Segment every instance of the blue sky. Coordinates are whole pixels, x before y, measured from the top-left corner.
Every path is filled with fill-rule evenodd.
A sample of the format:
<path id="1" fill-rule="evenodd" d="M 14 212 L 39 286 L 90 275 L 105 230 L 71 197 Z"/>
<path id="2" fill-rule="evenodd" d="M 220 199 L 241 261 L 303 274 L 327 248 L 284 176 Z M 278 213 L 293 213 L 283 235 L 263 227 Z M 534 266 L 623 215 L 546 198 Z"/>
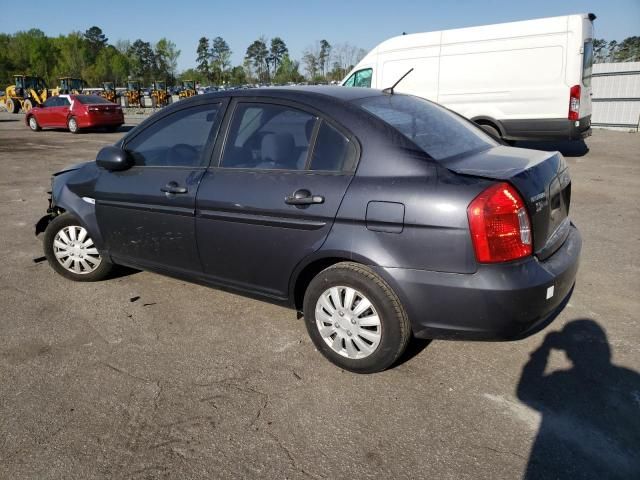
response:
<path id="1" fill-rule="evenodd" d="M 194 66 L 198 38 L 221 36 L 231 45 L 233 64 L 240 64 L 248 45 L 262 34 L 268 37 L 281 36 L 286 42 L 293 57 L 300 58 L 305 47 L 325 37 L 332 44 L 347 42 L 368 50 L 384 39 L 406 32 L 411 33 L 577 13 L 594 12 L 598 17 L 595 23 L 597 37 L 620 40 L 633 35 L 640 35 L 640 0 L 538 0 L 534 1 L 502 0 L 416 1 L 390 0 L 349 1 L 345 0 L 303 1 L 230 0 L 222 1 L 177 0 L 84 2 L 62 0 L 52 1 L 31 0 L 19 3 L 18 14 L 10 14 L 0 26 L 4 34 L 35 27 L 52 36 L 76 30 L 84 31 L 93 25 L 100 26 L 112 43 L 119 39 L 141 39 L 154 43 L 164 36 L 174 41 L 182 52 L 179 61 L 179 70 Z"/>

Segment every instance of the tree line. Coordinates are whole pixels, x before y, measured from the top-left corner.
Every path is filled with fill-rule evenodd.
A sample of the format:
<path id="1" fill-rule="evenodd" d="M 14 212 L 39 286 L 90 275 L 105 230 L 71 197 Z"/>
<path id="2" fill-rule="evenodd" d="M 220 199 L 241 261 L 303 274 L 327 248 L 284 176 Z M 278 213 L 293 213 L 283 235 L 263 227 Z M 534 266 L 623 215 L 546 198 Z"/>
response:
<path id="1" fill-rule="evenodd" d="M 352 67 L 365 55 L 366 51 L 347 43 L 338 44 L 334 47 L 324 38 L 304 50 L 301 62 L 292 58 L 285 41 L 280 37 L 267 38 L 263 35 L 251 43 L 246 49 L 242 65 L 232 66 L 230 59 L 233 52 L 225 40 L 219 36 L 212 39 L 200 37 L 196 51 L 196 67 L 182 73 L 183 78 L 189 77 L 203 84 L 211 83 L 216 84 L 274 83 L 279 84 L 307 81 L 314 83 L 322 83 L 341 80 Z"/>
<path id="2" fill-rule="evenodd" d="M 593 42 L 594 63 L 619 62 L 640 61 L 640 36 L 633 36 L 625 39 L 619 43 L 614 40 L 608 41 L 604 39 L 594 39 Z"/>
<path id="3" fill-rule="evenodd" d="M 177 61 L 181 53 L 170 39 L 162 38 L 155 44 L 139 39 L 133 41 L 120 39 L 111 44 L 101 28 L 94 26 L 83 32 L 77 31 L 55 37 L 49 37 L 42 31 L 36 28 L 11 34 L 0 33 L 0 86 L 13 83 L 12 74 L 40 75 L 52 87 L 58 84 L 58 78 L 67 76 L 81 78 L 90 86 L 98 86 L 105 81 L 111 81 L 123 86 L 128 79 L 140 80 L 147 86 L 154 80 L 165 80 L 171 85 L 182 79 L 195 80 L 202 84 L 284 83 L 308 81 L 316 83 L 339 80 L 367 53 L 363 50 L 346 43 L 333 46 L 326 40 L 319 41 L 305 49 L 301 62 L 292 58 L 284 40 L 278 36 L 269 40 L 262 36 L 247 47 L 242 64 L 233 66 L 231 61 L 232 51 L 228 43 L 220 36 L 210 39 L 201 37 L 196 48 L 196 66 L 179 73 L 177 69 Z"/>
<path id="4" fill-rule="evenodd" d="M 134 42 L 122 39 L 110 45 L 108 39 L 99 27 L 94 26 L 83 32 L 74 32 L 56 37 L 47 37 L 40 29 L 33 29 L 12 34 L 0 34 L 0 84 L 5 85 L 13 82 L 12 74 L 37 75 L 43 77 L 49 86 L 57 86 L 59 77 L 69 76 L 84 79 L 90 86 L 96 86 L 105 81 L 112 81 L 121 86 L 129 77 L 142 80 L 147 85 L 154 79 L 175 79 L 177 72 L 177 62 L 180 52 L 174 42 L 162 37 L 155 45 L 137 38 Z"/>

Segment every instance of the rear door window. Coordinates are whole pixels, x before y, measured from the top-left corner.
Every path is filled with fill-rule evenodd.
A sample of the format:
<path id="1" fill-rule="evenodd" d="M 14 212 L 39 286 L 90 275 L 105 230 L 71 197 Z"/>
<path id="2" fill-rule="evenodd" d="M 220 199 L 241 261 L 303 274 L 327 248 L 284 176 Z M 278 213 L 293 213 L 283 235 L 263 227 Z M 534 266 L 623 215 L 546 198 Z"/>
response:
<path id="1" fill-rule="evenodd" d="M 322 121 L 316 139 L 310 165 L 310 170 L 331 171 L 353 171 L 355 167 L 357 150 L 355 146 L 351 140 L 325 121 Z"/>
<path id="2" fill-rule="evenodd" d="M 307 163 L 311 136 L 318 118 L 313 114 L 284 105 L 239 103 L 235 109 L 222 159 L 221 166 L 227 168 L 245 168 L 265 170 L 304 170 Z"/>

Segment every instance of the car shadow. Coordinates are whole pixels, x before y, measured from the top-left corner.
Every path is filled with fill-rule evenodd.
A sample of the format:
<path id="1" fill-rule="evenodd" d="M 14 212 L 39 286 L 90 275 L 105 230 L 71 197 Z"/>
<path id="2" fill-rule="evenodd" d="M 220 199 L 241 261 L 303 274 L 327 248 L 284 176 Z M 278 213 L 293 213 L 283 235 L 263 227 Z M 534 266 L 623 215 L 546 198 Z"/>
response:
<path id="1" fill-rule="evenodd" d="M 611 364 L 611 350 L 605 330 L 592 319 L 579 319 L 568 323 L 561 331 L 548 333 L 543 342 L 530 356 L 528 363 L 524 366 L 517 389 L 517 396 L 521 401 L 541 414 L 541 423 L 529 457 L 523 479 L 574 478 L 587 479 L 640 478 L 640 376 L 637 371 Z M 551 350 L 562 351 L 573 365 L 567 369 L 547 372 Z"/>
<path id="2" fill-rule="evenodd" d="M 17 119 L 10 118 L 12 119 L 0 119 L 0 122 L 17 122 L 21 120 L 16 118 Z"/>
<path id="3" fill-rule="evenodd" d="M 136 274 L 142 271 L 133 268 L 120 265 L 115 265 L 109 274 L 108 278 L 109 280 L 121 278 Z"/>
<path id="4" fill-rule="evenodd" d="M 433 340 L 427 339 L 420 339 L 412 336 L 408 344 L 406 349 L 402 355 L 398 359 L 393 366 L 395 367 L 399 366 L 407 362 L 422 352 Z"/>
<path id="5" fill-rule="evenodd" d="M 575 141 L 540 142 L 532 141 L 518 141 L 514 142 L 513 146 L 521 148 L 533 149 L 547 151 L 559 151 L 566 157 L 581 157 L 585 155 L 589 152 L 589 148 L 584 140 L 579 140 Z"/>

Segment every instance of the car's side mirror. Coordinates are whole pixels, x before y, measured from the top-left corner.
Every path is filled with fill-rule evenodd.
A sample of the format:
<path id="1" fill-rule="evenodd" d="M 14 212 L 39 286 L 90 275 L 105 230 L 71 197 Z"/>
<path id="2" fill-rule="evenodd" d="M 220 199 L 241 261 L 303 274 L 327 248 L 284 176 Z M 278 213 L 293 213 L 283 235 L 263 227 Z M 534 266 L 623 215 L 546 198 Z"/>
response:
<path id="1" fill-rule="evenodd" d="M 130 158 L 126 151 L 116 146 L 108 146 L 101 149 L 98 153 L 96 158 L 96 162 L 98 166 L 110 171 L 119 171 L 127 169 L 131 167 L 132 163 Z"/>

